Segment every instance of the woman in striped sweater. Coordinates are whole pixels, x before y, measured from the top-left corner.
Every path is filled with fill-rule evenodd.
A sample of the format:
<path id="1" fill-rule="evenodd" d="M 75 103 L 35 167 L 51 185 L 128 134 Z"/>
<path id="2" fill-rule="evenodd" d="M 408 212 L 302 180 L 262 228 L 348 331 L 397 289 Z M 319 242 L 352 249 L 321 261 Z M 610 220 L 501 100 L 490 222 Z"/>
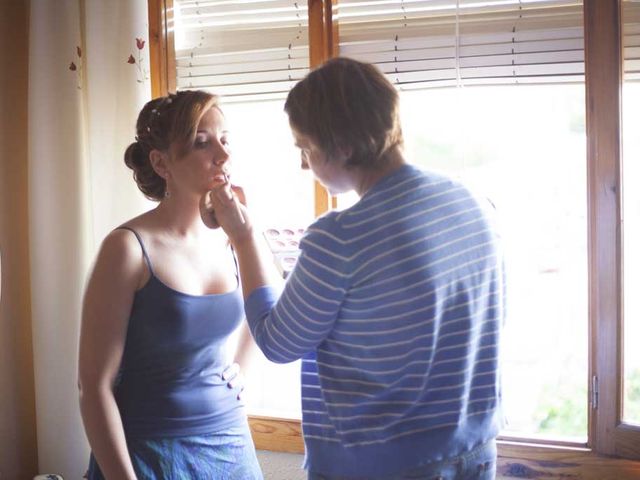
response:
<path id="1" fill-rule="evenodd" d="M 302 162 L 333 195 L 355 189 L 361 199 L 348 210 L 327 213 L 310 226 L 302 240 L 300 256 L 281 293 L 268 284 L 268 262 L 261 254 L 249 215 L 222 178 L 203 203 L 203 215 L 212 214 L 226 231 L 239 259 L 247 319 L 256 342 L 268 358 L 275 362 L 289 362 L 302 357 L 302 394 L 303 426 L 309 479 L 494 479 L 496 462 L 495 439 L 501 427 L 499 368 L 499 339 L 504 313 L 503 272 L 498 240 L 485 205 L 460 184 L 442 175 L 421 171 L 404 161 L 397 91 L 374 66 L 339 57 L 313 71 L 290 91 L 285 107 Z"/>

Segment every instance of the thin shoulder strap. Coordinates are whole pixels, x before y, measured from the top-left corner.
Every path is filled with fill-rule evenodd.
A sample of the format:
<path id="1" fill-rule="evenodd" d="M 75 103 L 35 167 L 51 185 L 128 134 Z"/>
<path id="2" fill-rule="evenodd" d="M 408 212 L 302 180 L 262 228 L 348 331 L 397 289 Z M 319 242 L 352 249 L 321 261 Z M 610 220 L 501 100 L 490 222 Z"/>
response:
<path id="1" fill-rule="evenodd" d="M 147 264 L 151 274 L 155 275 L 154 271 L 153 270 L 151 262 L 143 242 L 138 232 L 133 229 L 129 227 L 124 226 L 116 227 L 116 231 L 118 229 L 122 229 L 127 230 L 133 233 L 137 239 L 141 247 L 143 255 Z"/>

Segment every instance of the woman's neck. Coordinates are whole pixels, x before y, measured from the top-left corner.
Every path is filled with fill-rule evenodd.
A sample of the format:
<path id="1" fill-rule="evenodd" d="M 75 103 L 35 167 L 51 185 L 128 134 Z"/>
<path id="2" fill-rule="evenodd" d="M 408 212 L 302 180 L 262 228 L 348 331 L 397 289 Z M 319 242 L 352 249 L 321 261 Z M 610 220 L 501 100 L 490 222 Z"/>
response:
<path id="1" fill-rule="evenodd" d="M 210 233 L 210 229 L 203 224 L 200 214 L 198 201 L 192 198 L 187 198 L 173 195 L 162 200 L 154 211 L 159 224 L 173 236 L 187 238 L 196 238 L 206 234 Z"/>
<path id="2" fill-rule="evenodd" d="M 383 159 L 383 166 L 376 169 L 359 169 L 355 176 L 355 192 L 361 197 L 372 187 L 382 179 L 396 170 L 406 164 L 401 148 L 397 146 L 389 150 L 385 155 Z"/>

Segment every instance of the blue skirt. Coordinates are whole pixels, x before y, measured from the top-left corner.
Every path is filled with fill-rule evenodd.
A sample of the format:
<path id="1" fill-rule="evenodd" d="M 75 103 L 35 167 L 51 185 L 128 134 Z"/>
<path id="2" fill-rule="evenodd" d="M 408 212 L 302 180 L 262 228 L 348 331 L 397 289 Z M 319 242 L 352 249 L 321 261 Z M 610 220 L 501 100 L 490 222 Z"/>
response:
<path id="1" fill-rule="evenodd" d="M 264 480 L 257 458 L 254 446 L 247 423 L 243 426 L 230 428 L 214 434 L 171 438 L 151 439 L 131 439 L 127 441 L 129 452 L 134 469 L 139 480 L 190 480 L 194 479 L 219 480 Z M 86 478 L 90 480 L 105 480 L 92 454 Z"/>

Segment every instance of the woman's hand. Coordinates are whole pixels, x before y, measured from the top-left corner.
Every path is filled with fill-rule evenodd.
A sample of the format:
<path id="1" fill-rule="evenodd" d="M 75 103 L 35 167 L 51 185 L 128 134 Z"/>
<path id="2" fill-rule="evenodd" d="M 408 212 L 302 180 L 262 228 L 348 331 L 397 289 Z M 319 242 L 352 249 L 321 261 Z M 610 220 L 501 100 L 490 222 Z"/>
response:
<path id="1" fill-rule="evenodd" d="M 244 377 L 240 370 L 239 364 L 234 362 L 222 372 L 221 376 L 224 381 L 227 381 L 227 387 L 231 389 L 238 389 L 237 400 L 241 400 L 241 396 L 245 386 L 244 383 Z"/>
<path id="2" fill-rule="evenodd" d="M 216 182 L 212 190 L 203 195 L 200 202 L 200 211 L 203 222 L 210 228 L 215 228 L 222 227 L 229 238 L 232 244 L 234 244 L 252 235 L 252 227 L 245 207 L 246 203 L 244 192 L 241 187 L 230 184 L 225 177 L 221 176 L 216 178 Z"/>

